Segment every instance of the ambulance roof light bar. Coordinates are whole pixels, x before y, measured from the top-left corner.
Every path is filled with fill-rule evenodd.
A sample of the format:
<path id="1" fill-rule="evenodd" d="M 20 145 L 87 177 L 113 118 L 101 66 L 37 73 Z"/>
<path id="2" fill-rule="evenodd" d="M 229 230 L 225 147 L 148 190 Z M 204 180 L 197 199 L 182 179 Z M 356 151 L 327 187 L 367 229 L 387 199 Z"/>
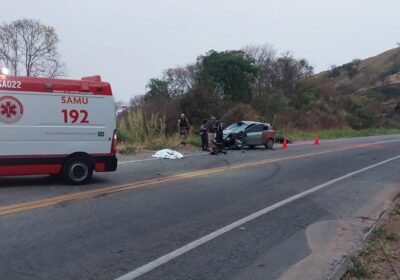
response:
<path id="1" fill-rule="evenodd" d="M 4 75 L 8 75 L 9 73 L 9 69 L 5 67 L 2 67 L 1 69 L 1 73 L 0 74 Z"/>
<path id="2" fill-rule="evenodd" d="M 92 76 L 82 77 L 81 80 L 84 81 L 100 82 L 101 82 L 101 76 L 99 75 L 96 75 Z"/>

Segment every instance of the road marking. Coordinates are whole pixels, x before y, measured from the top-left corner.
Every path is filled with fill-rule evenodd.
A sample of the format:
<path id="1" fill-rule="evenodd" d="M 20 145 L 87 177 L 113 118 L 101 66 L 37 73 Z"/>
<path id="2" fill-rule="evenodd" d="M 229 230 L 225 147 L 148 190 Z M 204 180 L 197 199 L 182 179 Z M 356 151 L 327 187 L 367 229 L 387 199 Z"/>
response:
<path id="1" fill-rule="evenodd" d="M 342 151 L 358 148 L 369 147 L 375 145 L 393 142 L 400 142 L 400 139 L 396 140 L 390 140 L 356 145 L 352 145 L 342 148 L 298 155 L 294 156 L 282 157 L 274 159 L 261 160 L 228 166 L 219 167 L 183 173 L 177 175 L 147 180 L 98 189 L 63 195 L 22 203 L 10 205 L 0 207 L 0 216 L 17 213 L 50 206 L 65 202 L 74 201 L 106 194 L 108 194 L 135 189 L 175 181 L 213 174 L 239 169 L 247 168 L 261 165 L 271 163 L 288 160 L 297 159 L 315 156 Z"/>
<path id="2" fill-rule="evenodd" d="M 116 279 L 117 280 L 132 280 L 146 273 L 151 271 L 160 266 L 190 251 L 232 230 L 241 226 L 246 223 L 251 221 L 274 210 L 313 193 L 348 178 L 371 169 L 395 160 L 400 159 L 400 155 L 396 156 L 347 174 L 329 181 L 281 201 L 230 224 L 181 247 L 142 266 Z"/>
<path id="3" fill-rule="evenodd" d="M 146 159 L 131 160 L 123 161 L 118 161 L 118 165 L 120 165 L 130 163 L 142 162 L 149 161 L 158 160 L 155 158 L 148 158 Z"/>

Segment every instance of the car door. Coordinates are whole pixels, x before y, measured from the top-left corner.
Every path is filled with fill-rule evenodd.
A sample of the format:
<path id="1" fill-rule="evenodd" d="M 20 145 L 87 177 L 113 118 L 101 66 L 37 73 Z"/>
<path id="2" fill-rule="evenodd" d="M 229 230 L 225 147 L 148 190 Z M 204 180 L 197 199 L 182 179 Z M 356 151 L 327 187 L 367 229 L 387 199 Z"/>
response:
<path id="1" fill-rule="evenodd" d="M 262 134 L 262 144 L 266 144 L 269 139 L 274 139 L 274 132 L 272 128 L 272 127 L 267 124 L 264 124 L 264 126 Z"/>
<path id="2" fill-rule="evenodd" d="M 258 145 L 262 145 L 262 134 L 264 126 L 263 124 L 252 125 L 249 129 L 246 130 L 247 137 L 246 135 L 246 140 L 245 144 L 251 146 Z"/>

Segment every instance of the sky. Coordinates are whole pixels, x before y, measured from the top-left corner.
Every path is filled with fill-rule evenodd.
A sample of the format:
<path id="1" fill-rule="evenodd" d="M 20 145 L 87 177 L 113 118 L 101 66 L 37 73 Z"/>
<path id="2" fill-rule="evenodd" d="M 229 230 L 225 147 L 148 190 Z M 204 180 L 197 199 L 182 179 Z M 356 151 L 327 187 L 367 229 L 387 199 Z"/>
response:
<path id="1" fill-rule="evenodd" d="M 247 45 L 271 44 L 281 53 L 291 51 L 295 57 L 308 59 L 316 73 L 327 69 L 332 65 L 340 65 L 348 62 L 355 58 L 363 59 L 396 47 L 396 42 L 400 41 L 399 0 L 189 0 L 4 0 L 0 0 L 1 14 L 0 23 L 8 23 L 14 20 L 25 18 L 39 19 L 42 23 L 54 27 L 60 39 L 59 52 L 67 66 L 67 76 L 74 79 L 97 74 L 101 75 L 103 80 L 111 83 L 116 101 L 128 102 L 131 97 L 145 93 L 146 85 L 150 78 L 161 77 L 163 70 L 195 62 L 197 57 L 212 49 L 218 51 L 239 49 Z"/>

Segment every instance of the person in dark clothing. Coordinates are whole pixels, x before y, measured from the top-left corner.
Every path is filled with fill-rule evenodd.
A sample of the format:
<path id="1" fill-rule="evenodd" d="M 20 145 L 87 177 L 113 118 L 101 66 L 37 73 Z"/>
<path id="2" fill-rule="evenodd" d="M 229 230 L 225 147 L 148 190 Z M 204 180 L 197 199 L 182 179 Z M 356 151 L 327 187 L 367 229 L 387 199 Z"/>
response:
<path id="1" fill-rule="evenodd" d="M 202 150 L 204 151 L 208 151 L 208 121 L 205 119 L 204 119 L 200 127 L 200 133 L 202 145 Z"/>
<path id="2" fill-rule="evenodd" d="M 211 151 L 212 143 L 215 138 L 216 134 L 217 127 L 216 118 L 212 116 L 211 119 L 210 123 L 209 121 L 207 128 L 208 127 L 207 131 L 208 133 L 208 145 L 209 151 Z"/>
<path id="3" fill-rule="evenodd" d="M 223 137 L 223 123 L 220 121 L 216 121 L 215 124 L 215 136 L 213 141 L 212 142 L 212 150 L 211 154 L 216 155 L 221 152 L 225 154 L 227 153 L 226 149 L 224 148 Z"/>
<path id="4" fill-rule="evenodd" d="M 178 127 L 181 138 L 181 144 L 186 145 L 186 143 L 190 127 L 189 121 L 188 120 L 184 113 L 182 113 L 178 121 Z"/>

